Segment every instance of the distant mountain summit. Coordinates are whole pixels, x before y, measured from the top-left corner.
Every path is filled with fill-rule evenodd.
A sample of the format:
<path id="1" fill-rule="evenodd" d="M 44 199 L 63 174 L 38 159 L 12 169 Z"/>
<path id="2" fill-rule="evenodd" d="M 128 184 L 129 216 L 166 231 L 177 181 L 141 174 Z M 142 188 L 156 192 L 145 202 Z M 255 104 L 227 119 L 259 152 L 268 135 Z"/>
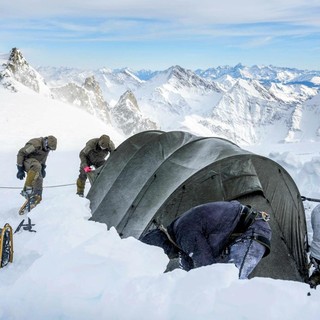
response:
<path id="1" fill-rule="evenodd" d="M 2 69 L 0 72 L 0 80 L 3 86 L 13 91 L 17 91 L 19 86 L 21 84 L 38 93 L 46 95 L 50 95 L 50 90 L 47 86 L 42 76 L 32 67 L 31 67 L 23 56 L 20 50 L 13 48 L 10 53 L 8 57 L 7 61 L 3 61 L 2 65 Z"/>
<path id="2" fill-rule="evenodd" d="M 190 70 L 185 69 L 179 66 L 175 66 L 170 68 L 166 71 L 168 75 L 168 79 L 167 82 L 177 89 L 188 88 L 195 88 L 203 90 L 214 91 L 220 92 L 219 91 L 214 82 L 209 82 L 202 78 L 192 71 Z"/>
<path id="3" fill-rule="evenodd" d="M 136 99 L 132 91 L 128 90 L 121 96 L 118 102 L 111 110 L 111 115 L 114 123 L 126 136 L 130 136 L 139 132 L 148 130 L 159 129 L 156 123 L 152 121 L 148 118 L 144 116 L 139 107 Z"/>
<path id="4" fill-rule="evenodd" d="M 259 66 L 255 65 L 250 67 L 245 66 L 240 63 L 233 67 L 229 66 L 220 66 L 216 68 L 211 68 L 204 70 L 199 69 L 194 72 L 204 78 L 214 80 L 218 80 L 227 75 L 233 78 L 237 79 L 239 78 L 247 80 L 251 79 L 257 80 L 265 84 L 268 83 L 277 83 L 290 84 L 295 83 L 306 84 L 310 86 L 319 86 L 320 82 L 320 71 L 316 71 L 300 70 L 295 68 L 291 68 L 271 66 Z"/>
<path id="5" fill-rule="evenodd" d="M 177 65 L 164 70 L 152 71 L 148 70 L 134 71 L 127 68 L 112 70 L 104 67 L 97 70 L 84 70 L 68 68 L 39 67 L 36 72 L 26 61 L 19 50 L 15 48 L 7 55 L 0 55 L 1 66 L 0 71 L 0 80 L 3 86 L 14 91 L 27 87 L 40 94 L 44 92 L 48 95 L 83 109 L 87 112 L 120 130 L 127 136 L 146 130 L 185 130 L 197 135 L 222 137 L 239 144 L 249 144 L 285 142 L 320 139 L 320 107 L 319 103 L 320 79 L 320 71 L 311 71 L 271 66 L 245 66 L 240 63 L 233 67 L 228 66 L 192 71 Z"/>
<path id="6" fill-rule="evenodd" d="M 59 87 L 51 88 L 54 98 L 55 98 L 64 102 L 75 105 L 83 109 L 89 113 L 100 119 L 106 123 L 110 123 L 109 105 L 105 100 L 102 93 L 99 83 L 95 80 L 94 76 L 87 77 L 82 85 L 79 85 L 75 83 L 69 83 L 65 85 Z"/>

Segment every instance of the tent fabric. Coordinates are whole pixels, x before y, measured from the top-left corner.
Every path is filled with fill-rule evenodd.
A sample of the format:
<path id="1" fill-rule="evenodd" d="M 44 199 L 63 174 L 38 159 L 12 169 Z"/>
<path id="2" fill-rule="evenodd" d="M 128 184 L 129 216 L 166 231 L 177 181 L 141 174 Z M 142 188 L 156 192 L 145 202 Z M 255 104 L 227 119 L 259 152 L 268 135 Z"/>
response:
<path id="1" fill-rule="evenodd" d="M 307 233 L 304 209 L 298 189 L 289 174 L 278 164 L 270 159 L 252 153 L 227 140 L 213 137 L 199 137 L 183 131 L 164 132 L 160 131 L 146 131 L 137 134 L 124 141 L 108 159 L 105 165 L 95 177 L 91 177 L 92 185 L 88 195 L 92 212 L 92 220 L 105 223 L 110 229 L 113 225 L 122 237 L 132 236 L 138 239 L 158 224 L 168 225 L 175 218 L 194 206 L 208 202 L 234 199 L 263 211 L 270 213 L 273 236 L 271 254 L 261 262 L 254 272 L 255 275 L 282 279 L 303 281 L 308 276 L 306 251 L 307 243 Z"/>
<path id="2" fill-rule="evenodd" d="M 91 185 L 94 181 L 94 187 L 90 189 L 87 196 L 91 201 L 91 210 L 95 211 L 97 206 L 98 206 L 117 178 L 126 165 L 135 154 L 137 152 L 145 145 L 151 140 L 158 136 L 158 135 L 162 135 L 163 131 L 146 131 L 148 132 L 139 133 L 133 136 L 122 143 L 110 156 L 107 160 L 107 163 L 103 167 L 98 170 L 93 171 L 89 178 Z"/>

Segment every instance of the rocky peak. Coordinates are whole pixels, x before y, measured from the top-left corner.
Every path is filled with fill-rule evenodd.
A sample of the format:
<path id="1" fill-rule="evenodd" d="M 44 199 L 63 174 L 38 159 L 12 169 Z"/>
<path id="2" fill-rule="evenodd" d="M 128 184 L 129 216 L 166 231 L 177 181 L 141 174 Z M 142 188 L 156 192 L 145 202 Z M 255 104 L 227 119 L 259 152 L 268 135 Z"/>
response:
<path id="1" fill-rule="evenodd" d="M 138 110 L 136 111 L 140 111 L 138 104 L 138 103 L 135 96 L 131 90 L 127 90 L 124 94 L 122 94 L 119 100 L 118 104 L 124 104 L 128 105 L 128 103 L 131 107 L 132 108 Z"/>
<path id="2" fill-rule="evenodd" d="M 86 78 L 84 83 L 83 86 L 84 89 L 89 91 L 90 92 L 91 92 L 94 97 L 96 106 L 100 109 L 104 109 L 106 104 L 101 88 L 99 84 L 96 80 L 94 76 L 91 76 Z"/>
<path id="3" fill-rule="evenodd" d="M 105 122 L 109 124 L 110 120 L 108 108 L 108 104 L 105 100 L 101 89 L 99 83 L 95 80 L 94 76 L 88 76 L 85 80 L 82 86 L 80 86 L 74 83 L 69 83 L 63 87 L 52 88 L 52 90 L 54 97 L 60 100 L 77 106 L 83 109 L 99 118 Z"/>
<path id="4" fill-rule="evenodd" d="M 184 87 L 187 88 L 192 88 L 209 91 L 209 90 L 213 90 L 214 91 L 219 92 L 218 88 L 215 84 L 204 79 L 199 76 L 194 72 L 190 70 L 187 70 L 179 66 L 174 66 L 169 69 L 168 78 L 168 82 L 172 85 L 177 89 Z"/>
<path id="5" fill-rule="evenodd" d="M 29 65 L 25 58 L 23 56 L 20 50 L 16 48 L 13 48 L 10 53 L 7 66 L 10 71 L 14 74 L 29 67 Z"/>
<path id="6" fill-rule="evenodd" d="M 0 80 L 2 80 L 3 86 L 14 91 L 18 91 L 17 87 L 21 84 L 29 88 L 38 93 L 42 93 L 46 95 L 50 96 L 50 90 L 47 86 L 45 82 L 38 72 L 30 66 L 24 57 L 19 49 L 13 48 L 10 52 L 8 60 L 3 66 L 4 68 L 0 74 Z"/>
<path id="7" fill-rule="evenodd" d="M 119 98 L 118 102 L 111 110 L 112 122 L 127 136 L 129 136 L 145 130 L 153 130 L 158 129 L 157 124 L 150 119 L 144 116 L 141 112 L 136 99 L 132 91 L 128 90 Z"/>
<path id="8" fill-rule="evenodd" d="M 85 79 L 84 86 L 87 90 L 94 91 L 99 91 L 99 90 L 101 91 L 99 84 L 95 79 L 94 76 L 90 76 Z"/>

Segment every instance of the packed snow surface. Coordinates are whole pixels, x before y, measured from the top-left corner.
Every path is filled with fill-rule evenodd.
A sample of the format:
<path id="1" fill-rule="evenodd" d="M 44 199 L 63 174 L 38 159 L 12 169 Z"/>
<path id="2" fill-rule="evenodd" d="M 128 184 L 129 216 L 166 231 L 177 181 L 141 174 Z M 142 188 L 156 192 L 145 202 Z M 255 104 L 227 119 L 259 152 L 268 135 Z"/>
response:
<path id="1" fill-rule="evenodd" d="M 117 146 L 125 139 L 115 130 L 77 108 L 45 98 L 41 98 L 29 92 L 12 93 L 0 88 L 0 163 L 2 167 L 0 190 L 0 228 L 8 222 L 15 231 L 22 219 L 31 218 L 33 233 L 23 229 L 13 235 L 14 261 L 0 270 L 0 319 L 149 319 L 288 319 L 318 319 L 320 312 L 320 290 L 311 290 L 307 284 L 291 281 L 276 280 L 268 278 L 254 278 L 250 280 L 238 280 L 238 271 L 233 265 L 219 264 L 203 267 L 187 272 L 180 270 L 164 273 L 168 259 L 160 248 L 146 245 L 133 238 L 121 239 L 114 228 L 108 229 L 107 225 L 87 220 L 91 217 L 88 199 L 76 197 L 75 182 L 78 174 L 79 164 L 78 153 L 88 139 L 105 133 L 110 135 Z M 47 175 L 44 181 L 43 201 L 29 215 L 19 216 L 17 212 L 24 199 L 19 195 L 23 182 L 16 178 L 16 153 L 31 138 L 52 134 L 58 138 L 58 149 L 48 155 Z M 303 196 L 320 198 L 320 144 L 311 141 L 298 144 L 257 145 L 245 148 L 279 162 L 293 177 Z M 310 214 L 315 202 L 305 202 L 309 239 L 313 239 L 310 227 Z M 91 187 L 87 183 L 86 192 Z"/>

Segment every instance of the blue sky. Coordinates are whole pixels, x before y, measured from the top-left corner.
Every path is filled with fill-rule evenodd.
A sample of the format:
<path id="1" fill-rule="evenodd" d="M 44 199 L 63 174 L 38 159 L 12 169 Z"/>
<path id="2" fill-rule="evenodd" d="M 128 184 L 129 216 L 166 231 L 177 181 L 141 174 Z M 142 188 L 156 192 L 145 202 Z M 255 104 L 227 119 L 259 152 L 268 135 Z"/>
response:
<path id="1" fill-rule="evenodd" d="M 18 47 L 33 66 L 64 66 L 84 68 L 123 68 L 160 70 L 168 68 L 174 64 L 190 69 L 203 69 L 225 65 L 235 65 L 240 62 L 245 65 L 271 65 L 313 70 L 320 70 L 320 0 L 160 0 L 93 0 L 89 1 L 79 0 L 15 0 L 0 3 L 0 53 L 8 53 L 12 47 Z"/>

